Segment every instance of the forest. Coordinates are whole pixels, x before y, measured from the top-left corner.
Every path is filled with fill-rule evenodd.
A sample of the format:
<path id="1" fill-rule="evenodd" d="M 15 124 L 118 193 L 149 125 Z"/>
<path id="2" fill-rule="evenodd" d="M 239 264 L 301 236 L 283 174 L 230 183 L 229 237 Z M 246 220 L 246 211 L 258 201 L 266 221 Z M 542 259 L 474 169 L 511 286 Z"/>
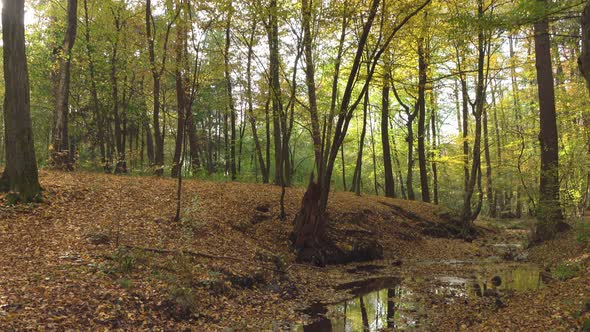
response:
<path id="1" fill-rule="evenodd" d="M 590 0 L 2 0 L 0 108 L 0 330 L 188 331 L 590 331 Z"/>

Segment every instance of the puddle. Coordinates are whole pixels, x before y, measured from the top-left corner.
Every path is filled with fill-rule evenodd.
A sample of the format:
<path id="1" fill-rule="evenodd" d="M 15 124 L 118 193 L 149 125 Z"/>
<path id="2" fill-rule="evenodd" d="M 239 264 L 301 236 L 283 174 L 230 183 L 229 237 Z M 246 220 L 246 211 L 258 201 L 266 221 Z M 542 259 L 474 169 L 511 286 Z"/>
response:
<path id="1" fill-rule="evenodd" d="M 419 330 L 428 323 L 428 316 L 436 313 L 436 307 L 442 304 L 447 305 L 459 300 L 466 301 L 471 298 L 486 296 L 497 296 L 503 292 L 535 290 L 543 286 L 540 270 L 536 266 L 509 266 L 497 271 L 492 269 L 469 276 L 439 276 L 428 278 L 408 278 L 384 277 L 341 284 L 336 289 L 345 290 L 351 294 L 352 298 L 338 303 L 325 305 L 315 304 L 304 312 L 315 319 L 313 323 L 295 328 L 299 332 L 321 332 L 378 331 L 385 328 L 400 330 Z"/>

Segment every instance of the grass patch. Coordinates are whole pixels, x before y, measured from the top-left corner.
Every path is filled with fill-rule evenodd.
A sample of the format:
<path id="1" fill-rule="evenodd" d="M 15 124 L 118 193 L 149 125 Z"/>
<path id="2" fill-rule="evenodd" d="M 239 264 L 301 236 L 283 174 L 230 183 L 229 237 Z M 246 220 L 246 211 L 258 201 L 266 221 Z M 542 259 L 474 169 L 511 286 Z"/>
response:
<path id="1" fill-rule="evenodd" d="M 554 278 L 562 281 L 570 279 L 579 275 L 582 270 L 582 269 L 579 265 L 571 264 L 561 264 L 556 267 L 552 274 Z"/>
<path id="2" fill-rule="evenodd" d="M 587 245 L 590 245 L 590 222 L 586 222 L 582 221 L 578 223 L 577 223 L 573 226 L 576 241 L 579 242 L 583 243 Z"/>
<path id="3" fill-rule="evenodd" d="M 131 280 L 127 278 L 122 278 L 118 280 L 120 286 L 123 288 L 128 290 L 129 289 L 133 286 L 133 284 Z"/>

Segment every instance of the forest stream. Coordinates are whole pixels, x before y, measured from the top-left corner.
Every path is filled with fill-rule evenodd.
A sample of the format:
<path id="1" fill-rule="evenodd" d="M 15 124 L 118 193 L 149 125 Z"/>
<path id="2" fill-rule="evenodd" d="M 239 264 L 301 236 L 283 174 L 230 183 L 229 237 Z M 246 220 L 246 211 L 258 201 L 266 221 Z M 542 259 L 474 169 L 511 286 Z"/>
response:
<path id="1" fill-rule="evenodd" d="M 440 274 L 428 276 L 382 277 L 370 278 L 359 281 L 335 286 L 351 295 L 348 299 L 335 303 L 315 303 L 304 311 L 316 320 L 311 323 L 297 326 L 296 331 L 322 332 L 327 331 L 379 331 L 386 328 L 400 330 L 420 330 L 429 326 L 428 317 L 441 304 L 447 305 L 477 297 L 485 297 L 497 307 L 503 307 L 502 296 L 509 292 L 534 291 L 544 287 L 544 275 L 538 266 L 526 263 L 503 263 L 497 260 L 490 259 L 470 262 L 464 261 L 418 262 L 412 264 L 437 264 L 440 268 Z M 445 271 L 445 266 L 465 266 L 465 273 Z M 371 271 L 376 265 L 366 265 Z"/>
<path id="2" fill-rule="evenodd" d="M 454 259 L 440 260 L 407 260 L 394 271 L 387 262 L 371 262 L 345 268 L 346 272 L 360 277 L 356 280 L 332 286 L 335 290 L 343 293 L 343 299 L 335 302 L 315 302 L 301 311 L 310 318 L 309 323 L 294 325 L 291 330 L 308 332 L 349 331 L 430 330 L 436 327 L 436 319 L 441 307 L 456 304 L 468 305 L 472 302 L 483 302 L 494 311 L 505 306 L 503 298 L 511 294 L 537 291 L 551 282 L 551 274 L 535 264 L 527 262 L 528 253 L 520 242 L 487 244 L 491 249 L 490 256 L 463 260 Z"/>

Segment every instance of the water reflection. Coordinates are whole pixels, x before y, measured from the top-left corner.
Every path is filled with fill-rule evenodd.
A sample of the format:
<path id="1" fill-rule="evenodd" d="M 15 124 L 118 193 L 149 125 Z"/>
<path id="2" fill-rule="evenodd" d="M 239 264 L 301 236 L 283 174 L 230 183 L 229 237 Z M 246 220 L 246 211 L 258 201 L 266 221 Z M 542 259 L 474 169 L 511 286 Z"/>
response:
<path id="1" fill-rule="evenodd" d="M 430 299 L 434 296 L 443 299 L 443 303 L 450 304 L 459 299 L 487 296 L 496 296 L 503 291 L 512 291 L 535 290 L 543 286 L 538 267 L 522 266 L 501 271 L 481 273 L 468 277 L 440 276 L 430 279 L 408 278 L 401 280 L 393 278 L 389 279 L 390 284 L 384 284 L 382 279 L 375 283 L 376 279 L 367 281 L 366 285 L 378 285 L 378 289 L 364 289 L 364 293 L 358 293 L 359 283 L 355 283 L 355 287 L 350 291 L 358 296 L 342 302 L 322 307 L 324 313 L 317 315 L 318 319 L 311 324 L 298 327 L 295 331 L 314 332 L 355 332 L 360 331 L 367 332 L 378 331 L 385 328 L 400 330 L 412 330 L 420 327 L 425 321 L 428 310 L 433 310 Z"/>
<path id="2" fill-rule="evenodd" d="M 384 289 L 372 292 L 332 306 L 330 306 L 328 313 L 329 318 L 323 319 L 313 324 L 304 327 L 303 331 L 376 331 L 394 324 L 396 311 L 395 308 L 395 289 Z"/>
<path id="3" fill-rule="evenodd" d="M 389 327 L 405 327 L 416 326 L 418 321 L 410 314 L 416 311 L 415 305 L 411 299 L 412 292 L 399 286 L 395 287 L 383 289 L 370 292 L 346 301 L 334 305 L 328 306 L 328 313 L 319 320 L 311 324 L 304 326 L 300 331 L 324 332 L 325 331 L 341 331 L 350 332 L 363 331 L 370 332 Z"/>

